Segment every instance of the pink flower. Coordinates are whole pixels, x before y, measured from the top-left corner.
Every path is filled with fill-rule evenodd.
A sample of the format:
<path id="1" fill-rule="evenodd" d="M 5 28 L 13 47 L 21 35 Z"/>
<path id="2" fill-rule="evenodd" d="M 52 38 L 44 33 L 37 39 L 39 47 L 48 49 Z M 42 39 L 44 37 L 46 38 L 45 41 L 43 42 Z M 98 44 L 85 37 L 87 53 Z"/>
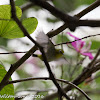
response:
<path id="1" fill-rule="evenodd" d="M 81 40 L 78 39 L 80 38 L 78 38 L 70 33 L 68 31 L 67 34 L 74 38 L 76 40 L 77 40 L 79 41 L 72 42 L 71 44 L 77 52 L 85 56 L 88 56 L 91 61 L 93 58 L 93 56 L 91 52 L 89 52 L 91 46 L 91 42 L 90 41 L 88 45 L 86 45 L 86 42 Z"/>

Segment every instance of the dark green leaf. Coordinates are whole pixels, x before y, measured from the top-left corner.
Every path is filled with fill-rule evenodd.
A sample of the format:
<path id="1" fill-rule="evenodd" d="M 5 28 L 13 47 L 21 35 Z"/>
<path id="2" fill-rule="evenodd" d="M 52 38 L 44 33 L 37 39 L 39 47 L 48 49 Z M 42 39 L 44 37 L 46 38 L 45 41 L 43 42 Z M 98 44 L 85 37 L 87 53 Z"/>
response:
<path id="1" fill-rule="evenodd" d="M 56 7 L 62 11 L 67 12 L 72 11 L 74 7 L 75 0 L 53 0 L 53 2 L 55 6 Z"/>
<path id="2" fill-rule="evenodd" d="M 5 46 L 6 48 L 8 40 L 9 39 L 3 38 L 1 38 L 0 36 L 0 44 L 1 46 Z"/>
<path id="3" fill-rule="evenodd" d="M 20 6 L 27 2 L 27 0 L 16 0 L 15 3 L 16 6 Z"/>

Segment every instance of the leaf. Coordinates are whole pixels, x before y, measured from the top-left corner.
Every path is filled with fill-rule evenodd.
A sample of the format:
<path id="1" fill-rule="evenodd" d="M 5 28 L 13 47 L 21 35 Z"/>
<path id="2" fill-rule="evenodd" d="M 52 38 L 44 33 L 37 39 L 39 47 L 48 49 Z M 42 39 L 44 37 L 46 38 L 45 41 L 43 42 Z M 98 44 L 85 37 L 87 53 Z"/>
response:
<path id="1" fill-rule="evenodd" d="M 11 6 L 9 5 L 0 5 L 0 21 L 2 19 L 11 19 Z M 20 8 L 16 6 L 16 14 L 18 18 L 21 18 L 22 14 L 22 12 Z M 0 23 L 1 28 L 0 26 L 0 30 L 2 27 Z M 4 24 L 5 23 L 1 24 L 4 25 Z M 2 21 L 3 21 L 4 20 L 2 20 Z M 6 22 L 6 24 L 7 24 L 7 23 Z M 6 25 L 5 24 L 5 26 L 6 26 Z"/>
<path id="2" fill-rule="evenodd" d="M 60 35 L 57 35 L 57 39 L 56 42 L 57 44 L 62 42 L 66 42 L 70 40 L 63 34 L 63 37 L 60 33 Z"/>
<path id="3" fill-rule="evenodd" d="M 1 37 L 8 38 L 8 39 L 13 39 L 13 38 L 21 38 L 21 37 L 24 37 L 24 35 L 22 31 L 16 23 L 15 21 L 11 20 L 11 21 L 7 22 L 8 23 L 6 26 L 2 27 L 0 34 Z M 22 21 L 23 26 L 25 27 L 29 34 L 31 34 L 32 32 L 34 32 L 37 26 L 38 22 L 37 19 L 32 17 L 31 18 L 27 18 Z M 5 23 L 6 23 L 6 22 Z"/>
<path id="4" fill-rule="evenodd" d="M 8 41 L 9 40 L 5 38 L 1 38 L 0 36 L 0 46 L 5 46 L 6 48 Z"/>
<path id="5" fill-rule="evenodd" d="M 3 100 L 14 100 L 14 98 L 10 96 L 14 96 L 14 88 L 12 84 L 9 85 L 5 86 L 0 92 L 0 100 L 2 99 Z M 1 81 L 7 72 L 6 71 L 4 67 L 0 64 L 0 83 Z"/>
<path id="6" fill-rule="evenodd" d="M 16 0 L 15 3 L 16 6 L 20 6 L 27 2 L 27 0 Z"/>
<path id="7" fill-rule="evenodd" d="M 92 2 L 95 2 L 95 0 L 76 0 L 76 2 L 75 2 L 77 6 L 84 5 L 88 4 L 87 5 L 94 3 Z"/>
<path id="8" fill-rule="evenodd" d="M 98 41 L 92 41 L 91 49 L 98 49 L 100 46 L 100 42 Z"/>
<path id="9" fill-rule="evenodd" d="M 1 18 L 0 23 L 0 37 L 2 37 L 10 39 L 19 38 L 24 37 L 24 34 L 23 33 L 15 21 L 11 19 L 11 6 L 9 5 L 1 5 L 0 8 L 0 20 Z M 32 18 L 31 16 L 31 18 L 27 18 L 22 21 L 23 26 L 25 27 L 29 34 L 31 34 L 36 29 L 38 22 L 36 18 Z M 18 7 L 16 7 L 16 14 L 18 18 L 20 18 L 22 14 L 22 12 L 20 8 Z"/>
<path id="10" fill-rule="evenodd" d="M 60 9 L 61 11 L 68 12 L 73 10 L 74 6 L 75 0 L 53 0 L 53 4 L 54 4 L 56 8 Z"/>

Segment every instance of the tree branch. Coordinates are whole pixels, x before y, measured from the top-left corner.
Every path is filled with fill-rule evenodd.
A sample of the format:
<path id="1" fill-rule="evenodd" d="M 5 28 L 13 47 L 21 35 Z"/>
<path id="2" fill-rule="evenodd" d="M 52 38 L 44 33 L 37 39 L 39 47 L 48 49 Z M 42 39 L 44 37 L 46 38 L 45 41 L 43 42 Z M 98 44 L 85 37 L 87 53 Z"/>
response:
<path id="1" fill-rule="evenodd" d="M 49 64 L 46 57 L 45 53 L 43 49 L 44 48 L 40 46 L 29 34 L 22 24 L 18 18 L 17 19 L 16 12 L 15 5 L 13 0 L 10 0 L 11 10 L 11 12 L 12 16 L 11 16 L 17 24 L 22 31 L 24 35 L 28 37 L 34 44 L 35 42 L 36 47 L 38 47 L 42 54 L 43 58 L 43 60 L 49 73 L 49 76 L 50 78 L 53 82 L 57 88 L 58 89 L 58 93 L 60 97 L 60 99 L 63 95 L 66 99 L 70 100 L 70 99 L 62 89 L 57 82 L 52 72 Z M 5 85 L 5 84 L 9 79 L 12 74 L 19 66 L 17 65 L 15 69 L 13 65 L 12 65 L 3 79 L 0 84 L 0 91 Z M 11 69 L 11 73 L 10 71 Z"/>
<path id="2" fill-rule="evenodd" d="M 97 63 L 94 64 L 96 65 L 92 66 L 92 64 L 95 62 L 97 61 L 96 60 L 100 53 L 100 49 L 99 49 L 95 57 L 94 56 L 94 60 L 89 64 L 88 65 L 87 67 L 83 69 L 83 71 L 76 79 L 72 81 L 73 84 L 78 85 L 83 82 L 83 81 L 89 77 L 94 73 L 99 70 L 100 70 L 100 63 L 97 62 Z M 53 93 L 53 94 L 47 96 L 42 99 L 42 100 L 53 100 L 56 96 L 57 98 L 57 93 Z M 72 86 L 69 85 L 65 87 L 64 90 L 67 92 L 72 89 Z M 91 65 L 92 67 L 91 69 Z M 51 99 L 49 99 L 49 98 L 50 98 Z"/>
<path id="3" fill-rule="evenodd" d="M 5 85 L 10 84 L 21 82 L 33 80 L 52 80 L 50 78 L 46 77 L 39 77 L 37 78 L 29 78 L 18 80 L 10 81 L 6 83 L 7 84 Z M 66 80 L 60 79 L 56 79 L 57 81 L 62 82 L 66 84 L 68 84 L 80 91 L 87 99 L 87 100 L 91 100 L 86 93 L 77 86 L 74 84 Z"/>
<path id="4" fill-rule="evenodd" d="M 100 27 L 100 20 L 95 21 L 97 20 L 77 20 L 79 19 L 75 16 L 73 16 L 73 17 L 69 15 L 64 13 L 51 5 L 45 1 L 43 0 L 30 0 L 31 2 L 43 8 L 44 8 L 50 12 L 51 12 L 51 15 L 52 13 L 55 17 L 59 18 L 65 22 L 70 30 L 73 31 L 77 28 L 75 27 L 81 26 L 85 26 L 96 27 Z M 100 4 L 99 0 L 98 3 Z M 96 3 L 97 5 L 97 2 Z"/>
<path id="5" fill-rule="evenodd" d="M 100 5 L 100 0 L 96 0 L 95 2 L 91 4 L 91 5 L 80 12 L 77 14 L 73 16 L 75 16 L 79 18 L 80 18 L 85 15 L 89 12 L 96 8 Z M 52 37 L 58 34 L 67 28 L 68 28 L 68 26 L 65 22 L 64 24 L 55 30 L 48 32 L 48 36 L 51 37 Z"/>

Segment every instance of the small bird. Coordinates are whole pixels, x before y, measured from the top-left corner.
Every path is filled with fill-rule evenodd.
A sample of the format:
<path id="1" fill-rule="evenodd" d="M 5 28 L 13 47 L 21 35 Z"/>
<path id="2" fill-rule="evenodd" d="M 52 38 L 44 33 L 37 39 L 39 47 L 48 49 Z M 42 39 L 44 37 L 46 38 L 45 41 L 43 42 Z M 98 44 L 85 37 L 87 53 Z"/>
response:
<path id="1" fill-rule="evenodd" d="M 64 52 L 62 49 L 56 49 L 54 45 L 51 41 L 49 37 L 42 31 L 38 33 L 36 37 L 36 41 L 42 46 L 47 58 L 47 61 L 50 62 L 58 59 L 62 57 Z M 42 55 L 37 55 L 37 57 L 39 57 L 42 61 L 43 59 Z M 34 55 L 33 54 L 33 56 L 34 56 Z"/>

